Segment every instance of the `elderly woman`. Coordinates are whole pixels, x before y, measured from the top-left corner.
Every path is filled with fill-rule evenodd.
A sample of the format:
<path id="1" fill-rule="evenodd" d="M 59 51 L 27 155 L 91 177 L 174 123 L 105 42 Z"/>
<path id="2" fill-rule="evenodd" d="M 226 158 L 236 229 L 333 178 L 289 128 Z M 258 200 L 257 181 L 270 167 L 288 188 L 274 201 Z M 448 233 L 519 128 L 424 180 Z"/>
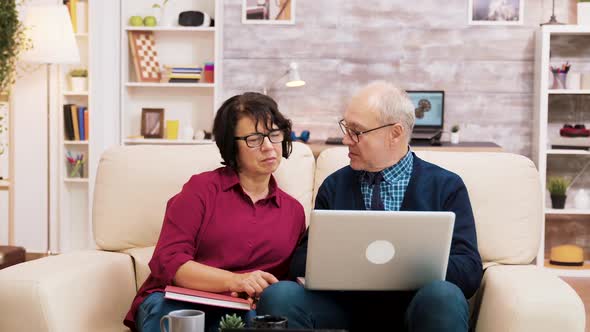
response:
<path id="1" fill-rule="evenodd" d="M 243 317 L 252 316 L 252 312 L 236 311 L 223 308 L 169 300 L 164 298 L 163 290 L 168 284 L 199 290 L 232 294 L 247 293 L 254 310 L 254 302 L 266 287 L 286 277 L 291 257 L 298 242 L 305 230 L 305 217 L 302 205 L 279 188 L 272 174 L 279 166 L 282 157 L 288 158 L 292 148 L 290 139 L 291 123 L 278 110 L 277 105 L 270 97 L 257 93 L 247 93 L 229 98 L 219 109 L 214 120 L 213 134 L 223 160 L 224 167 L 192 176 L 179 193 L 172 197 L 168 202 L 160 236 L 149 266 L 151 273 L 138 292 L 125 319 L 125 324 L 133 330 L 143 332 L 160 331 L 160 318 L 171 311 L 181 309 L 197 309 L 206 312 L 206 331 L 216 331 L 220 318 L 227 313 L 238 313 Z"/>

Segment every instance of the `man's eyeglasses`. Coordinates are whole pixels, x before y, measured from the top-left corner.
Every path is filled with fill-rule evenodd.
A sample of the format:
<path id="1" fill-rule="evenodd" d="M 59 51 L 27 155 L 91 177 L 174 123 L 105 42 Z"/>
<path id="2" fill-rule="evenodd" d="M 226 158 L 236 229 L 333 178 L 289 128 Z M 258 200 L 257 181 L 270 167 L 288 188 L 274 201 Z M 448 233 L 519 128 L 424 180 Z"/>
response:
<path id="1" fill-rule="evenodd" d="M 392 123 L 384 125 L 374 128 L 362 131 L 358 131 L 347 126 L 343 118 L 339 123 L 340 128 L 344 134 L 344 135 L 348 135 L 354 142 L 358 143 L 359 141 L 359 136 L 379 129 L 395 125 L 396 123 Z"/>
<path id="2" fill-rule="evenodd" d="M 283 143 L 285 136 L 284 131 L 280 129 L 276 129 L 269 132 L 268 134 L 256 133 L 245 136 L 237 137 L 233 137 L 237 140 L 244 140 L 247 146 L 251 148 L 255 148 L 262 145 L 265 137 L 267 137 L 271 143 Z"/>

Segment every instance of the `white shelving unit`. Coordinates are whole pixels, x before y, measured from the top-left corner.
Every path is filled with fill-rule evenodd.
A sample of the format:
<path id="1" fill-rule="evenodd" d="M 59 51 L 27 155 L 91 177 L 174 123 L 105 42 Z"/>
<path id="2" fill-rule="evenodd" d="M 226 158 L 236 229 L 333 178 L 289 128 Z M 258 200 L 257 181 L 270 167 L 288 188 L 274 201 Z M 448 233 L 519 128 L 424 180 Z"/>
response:
<path id="1" fill-rule="evenodd" d="M 565 209 L 552 209 L 549 194 L 546 190 L 546 182 L 548 177 L 554 175 L 574 177 L 582 170 L 580 166 L 590 161 L 590 150 L 559 149 L 552 148 L 552 141 L 559 136 L 559 129 L 566 123 L 579 123 L 584 121 L 580 120 L 589 116 L 571 116 L 571 108 L 578 112 L 589 112 L 576 106 L 569 106 L 567 111 L 562 107 L 557 106 L 561 100 L 567 101 L 576 98 L 590 98 L 590 89 L 551 89 L 552 74 L 549 66 L 557 66 L 568 61 L 572 65 L 569 72 L 590 72 L 590 42 L 590 27 L 566 25 L 561 26 L 544 26 L 537 32 L 535 49 L 535 97 L 534 104 L 535 110 L 533 155 L 541 177 L 542 188 L 544 195 L 544 209 L 546 217 L 552 215 L 588 216 L 590 222 L 590 210 L 574 208 L 572 201 L 576 191 L 582 188 L 587 189 L 588 180 L 590 172 L 584 173 L 570 189 L 566 203 Z M 590 277 L 590 270 L 580 269 L 547 267 L 546 269 L 561 276 Z M 542 267 L 548 259 L 545 255 L 545 223 L 542 229 L 542 240 L 536 263 Z M 583 45 L 587 47 L 577 47 Z"/>
<path id="2" fill-rule="evenodd" d="M 94 248 L 91 220 L 91 208 L 92 194 L 88 187 L 90 170 L 95 169 L 96 165 L 89 165 L 90 155 L 93 151 L 90 143 L 92 139 L 93 131 L 91 127 L 93 112 L 98 111 L 93 109 L 91 104 L 92 100 L 92 68 L 90 68 L 91 44 L 92 33 L 90 21 L 93 2 L 98 0 L 78 0 L 77 15 L 77 30 L 75 34 L 80 56 L 80 64 L 65 66 L 60 67 L 60 91 L 61 99 L 58 116 L 60 145 L 56 160 L 59 165 L 59 171 L 60 177 L 58 182 L 59 204 L 58 212 L 59 230 L 59 252 L 68 252 L 73 250 Z M 68 140 L 65 131 L 65 123 L 63 105 L 74 104 L 87 107 L 88 111 L 88 125 L 89 129 L 85 140 Z M 72 91 L 68 74 L 70 70 L 75 68 L 83 68 L 88 70 L 88 89 L 84 91 Z M 69 151 L 73 154 L 84 154 L 83 178 L 70 177 L 65 154 Z"/>
<path id="3" fill-rule="evenodd" d="M 167 2 L 165 14 L 177 18 L 180 11 L 195 10 L 204 12 L 215 19 L 215 27 L 185 27 L 176 25 L 168 26 L 142 27 L 128 26 L 129 18 L 136 15 L 141 16 L 154 15 L 153 0 L 125 0 L 121 2 L 121 107 L 120 129 L 121 144 L 126 145 L 149 144 L 171 145 L 180 144 L 210 144 L 211 141 L 204 140 L 182 139 L 183 128 L 192 127 L 195 132 L 202 130 L 211 131 L 215 112 L 220 104 L 222 69 L 223 4 L 221 0 L 178 0 Z M 193 66 L 204 67 L 204 62 L 214 62 L 214 82 L 204 82 L 203 75 L 200 83 L 165 83 L 141 82 L 137 80 L 132 55 L 130 50 L 128 34 L 133 31 L 146 31 L 153 32 L 157 54 L 160 66 Z M 141 135 L 141 120 L 142 108 L 151 108 L 164 109 L 164 139 L 143 139 Z M 179 120 L 178 140 L 166 140 L 166 120 Z"/>

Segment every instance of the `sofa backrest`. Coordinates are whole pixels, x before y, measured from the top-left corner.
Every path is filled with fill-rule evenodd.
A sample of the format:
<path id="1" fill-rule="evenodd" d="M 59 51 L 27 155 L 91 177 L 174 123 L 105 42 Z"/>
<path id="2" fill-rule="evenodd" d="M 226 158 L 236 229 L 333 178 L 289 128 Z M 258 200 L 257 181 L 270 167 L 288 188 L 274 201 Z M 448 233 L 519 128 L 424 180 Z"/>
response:
<path id="1" fill-rule="evenodd" d="M 537 255 L 541 237 L 543 219 L 541 187 L 540 178 L 533 162 L 524 156 L 507 153 L 499 153 L 471 152 L 467 153 L 453 152 L 419 151 L 415 153 L 423 159 L 447 169 L 461 176 L 468 189 L 475 219 L 479 250 L 484 262 L 493 262 L 509 264 L 529 264 Z M 329 174 L 349 164 L 348 151 L 346 147 L 337 147 L 324 150 L 318 157 L 314 185 L 314 198 L 320 185 Z"/>
<path id="2" fill-rule="evenodd" d="M 101 157 L 97 173 L 93 206 L 93 226 L 95 242 L 100 249 L 117 251 L 140 247 L 150 247 L 156 244 L 160 232 L 167 201 L 180 190 L 192 175 L 217 168 L 221 166 L 221 157 L 215 144 L 188 146 L 133 146 L 115 147 L 105 151 Z M 308 217 L 311 206 L 315 160 L 309 147 L 296 141 L 293 145 L 293 151 L 289 159 L 283 159 L 280 167 L 275 174 L 279 187 L 297 199 L 303 205 Z"/>

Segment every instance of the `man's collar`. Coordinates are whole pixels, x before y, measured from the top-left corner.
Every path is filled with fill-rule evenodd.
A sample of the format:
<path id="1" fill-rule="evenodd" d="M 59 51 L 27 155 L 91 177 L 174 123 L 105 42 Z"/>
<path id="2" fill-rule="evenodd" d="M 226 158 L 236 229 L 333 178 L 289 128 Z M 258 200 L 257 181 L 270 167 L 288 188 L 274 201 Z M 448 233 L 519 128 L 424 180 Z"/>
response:
<path id="1" fill-rule="evenodd" d="M 396 179 L 402 174 L 407 173 L 411 173 L 411 169 L 413 162 L 413 154 L 410 148 L 408 146 L 408 150 L 405 156 L 396 163 L 395 164 L 380 171 L 382 174 L 384 180 L 390 183 Z M 361 181 L 367 181 L 367 175 L 372 172 L 364 171 L 360 171 Z"/>

